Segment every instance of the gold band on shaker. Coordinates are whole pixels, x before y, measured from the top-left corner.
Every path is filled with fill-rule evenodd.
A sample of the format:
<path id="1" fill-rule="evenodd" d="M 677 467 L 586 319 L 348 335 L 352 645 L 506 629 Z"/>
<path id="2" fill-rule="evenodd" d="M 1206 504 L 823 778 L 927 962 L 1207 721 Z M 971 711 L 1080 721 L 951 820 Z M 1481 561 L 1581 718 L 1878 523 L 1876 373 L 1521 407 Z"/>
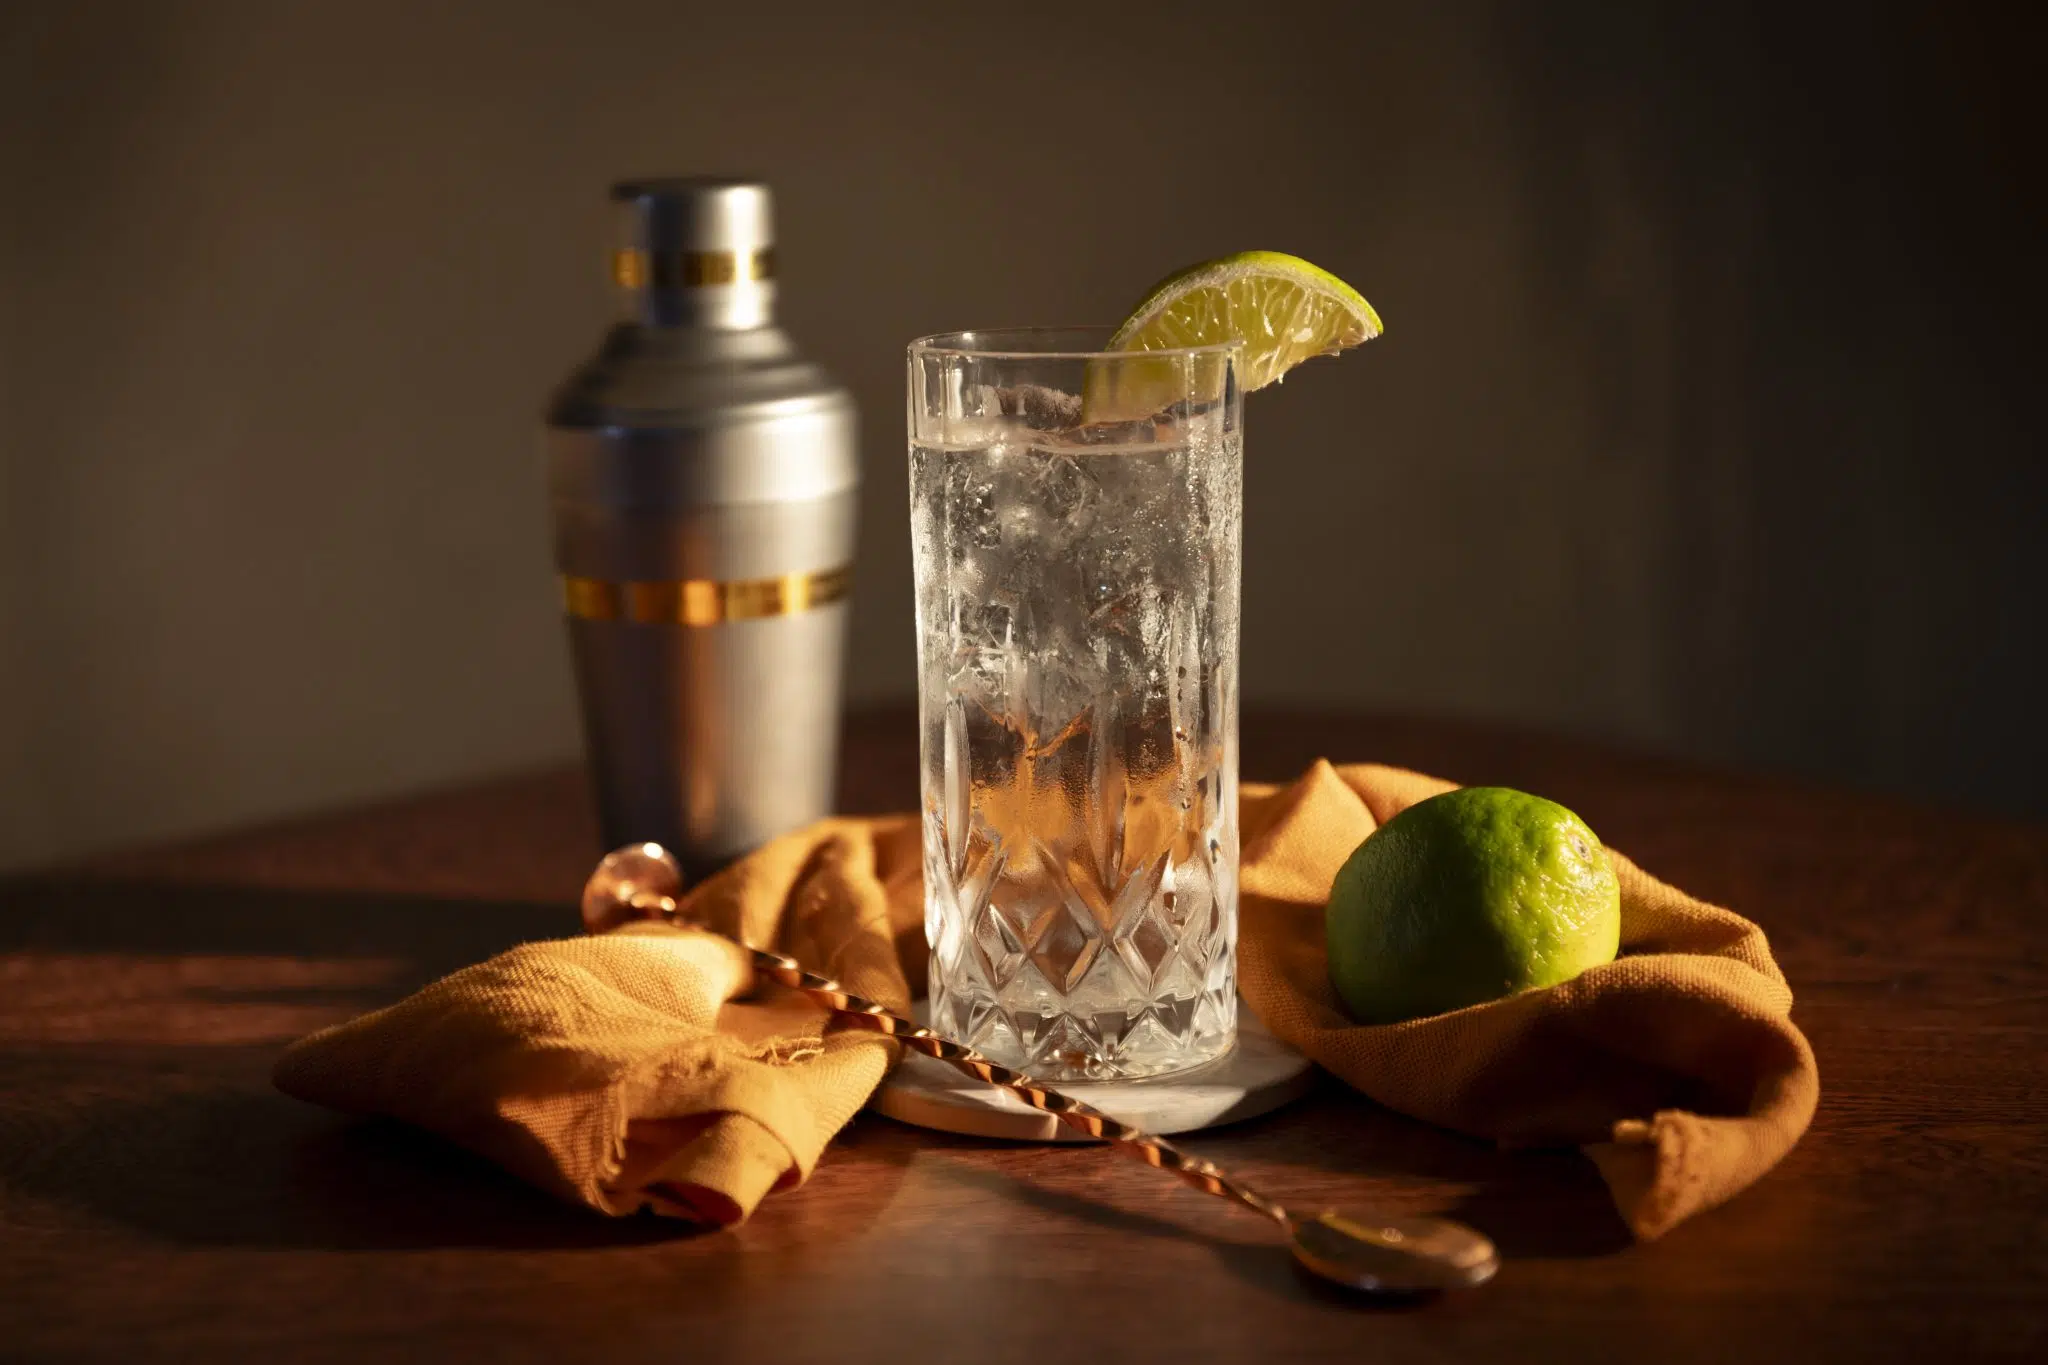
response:
<path id="1" fill-rule="evenodd" d="M 677 252 L 654 255 L 640 248 L 621 248 L 612 257 L 613 278 L 622 288 L 691 288 L 770 280 L 775 274 L 774 249 L 766 247 L 746 252 L 720 251 Z"/>
<path id="2" fill-rule="evenodd" d="M 566 575 L 562 579 L 565 607 L 571 618 L 600 621 L 626 621 L 638 624 L 676 624 L 695 627 L 795 614 L 843 600 L 850 588 L 851 566 L 761 579 L 723 582 L 706 580 L 616 582 Z"/>

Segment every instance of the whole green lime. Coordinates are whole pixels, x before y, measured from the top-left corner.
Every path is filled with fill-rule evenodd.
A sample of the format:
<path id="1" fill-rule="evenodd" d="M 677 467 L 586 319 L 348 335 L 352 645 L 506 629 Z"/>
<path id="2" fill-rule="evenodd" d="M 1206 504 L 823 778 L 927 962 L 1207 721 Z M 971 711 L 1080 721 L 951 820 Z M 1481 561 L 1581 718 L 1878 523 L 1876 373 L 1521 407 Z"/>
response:
<path id="1" fill-rule="evenodd" d="M 1373 833 L 1352 853 L 1335 879 L 1325 918 L 1331 982 L 1353 1018 L 1364 1023 L 1390 1023 L 1450 1011 L 1528 989 L 1557 984 L 1617 955 L 1620 919 L 1618 882 L 1598 838 L 1576 814 L 1554 802 L 1508 788 L 1470 787 L 1417 802 Z"/>

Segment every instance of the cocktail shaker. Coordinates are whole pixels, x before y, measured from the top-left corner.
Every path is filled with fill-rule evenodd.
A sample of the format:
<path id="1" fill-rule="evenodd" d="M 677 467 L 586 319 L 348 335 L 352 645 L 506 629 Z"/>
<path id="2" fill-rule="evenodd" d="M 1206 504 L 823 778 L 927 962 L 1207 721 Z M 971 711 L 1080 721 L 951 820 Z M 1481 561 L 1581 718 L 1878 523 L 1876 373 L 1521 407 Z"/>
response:
<path id="1" fill-rule="evenodd" d="M 622 232 L 612 265 L 626 314 L 557 393 L 545 417 L 554 547 L 605 846 L 651 841 L 678 851 L 689 874 L 697 877 L 775 835 L 828 814 L 832 804 L 858 478 L 854 407 L 849 394 L 800 354 L 774 320 L 775 270 L 770 191 L 762 183 L 731 179 L 652 179 L 613 186 Z"/>

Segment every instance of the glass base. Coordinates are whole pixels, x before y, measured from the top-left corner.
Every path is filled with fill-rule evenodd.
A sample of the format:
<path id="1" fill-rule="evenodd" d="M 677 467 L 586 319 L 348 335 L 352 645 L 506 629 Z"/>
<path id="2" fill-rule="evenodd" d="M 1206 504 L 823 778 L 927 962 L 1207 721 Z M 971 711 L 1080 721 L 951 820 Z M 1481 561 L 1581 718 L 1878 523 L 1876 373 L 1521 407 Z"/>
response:
<path id="1" fill-rule="evenodd" d="M 1177 1076 L 1212 1064 L 1231 1053 L 1237 1036 L 1234 981 L 1228 990 L 1157 1001 L 1132 1001 L 1116 1007 L 1089 1011 L 1038 1012 L 1003 1005 L 982 991 L 949 989 L 943 975 L 932 973 L 931 1021 L 935 1031 L 970 1046 L 996 1062 L 1044 1082 L 1125 1081 Z"/>

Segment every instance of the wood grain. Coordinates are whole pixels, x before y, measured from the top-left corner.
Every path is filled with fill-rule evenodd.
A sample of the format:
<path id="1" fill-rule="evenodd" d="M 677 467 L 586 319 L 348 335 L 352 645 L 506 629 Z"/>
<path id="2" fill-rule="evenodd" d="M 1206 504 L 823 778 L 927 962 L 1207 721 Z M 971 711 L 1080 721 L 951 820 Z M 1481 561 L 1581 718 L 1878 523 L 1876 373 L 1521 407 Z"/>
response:
<path id="1" fill-rule="evenodd" d="M 651 1219 L 611 1222 L 550 1202 L 462 1153 L 394 1125 L 350 1122 L 277 1096 L 266 1077 L 279 1045 L 519 939 L 572 932 L 570 901 L 596 850 L 577 775 L 545 773 L 0 883 L 0 1359 L 974 1360 L 1025 1361 L 1077 1350 L 1108 1360 L 1601 1360 L 1626 1354 L 1675 1361 L 2042 1359 L 2048 1348 L 2048 830 L 1614 753 L 1563 740 L 1450 723 L 1254 714 L 1243 727 L 1247 776 L 1286 777 L 1317 755 L 1387 761 L 1553 795 L 1657 874 L 1760 920 L 1771 933 L 1823 1068 L 1822 1106 L 1810 1136 L 1753 1191 L 1649 1246 L 1630 1245 L 1591 1167 L 1573 1152 L 1503 1153 L 1389 1113 L 1329 1083 L 1293 1109 L 1188 1142 L 1289 1201 L 1456 1212 L 1497 1237 L 1509 1263 L 1483 1291 L 1405 1308 L 1370 1307 L 1303 1281 L 1257 1220 L 1104 1153 L 947 1139 L 865 1115 L 831 1148 L 812 1181 L 731 1234 L 690 1234 Z M 847 810 L 906 808 L 914 795 L 914 733 L 901 713 L 878 713 L 849 725 L 842 789 Z"/>

